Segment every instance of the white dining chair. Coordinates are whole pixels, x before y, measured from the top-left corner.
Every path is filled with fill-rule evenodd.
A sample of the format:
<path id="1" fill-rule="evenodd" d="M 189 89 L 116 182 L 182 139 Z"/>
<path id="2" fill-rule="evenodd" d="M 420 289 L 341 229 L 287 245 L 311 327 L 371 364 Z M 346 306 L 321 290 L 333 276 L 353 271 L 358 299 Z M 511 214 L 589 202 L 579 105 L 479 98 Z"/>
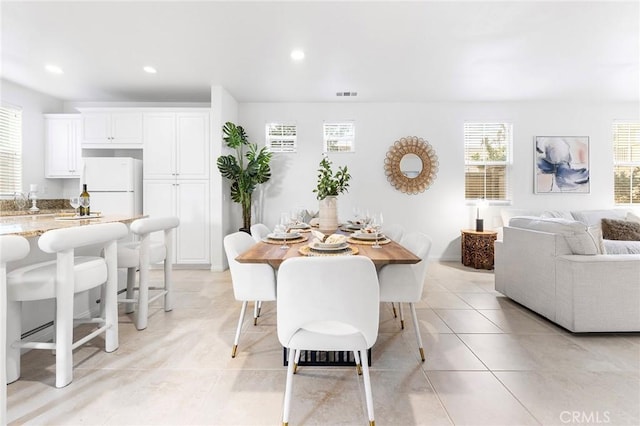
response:
<path id="1" fill-rule="evenodd" d="M 253 237 L 256 242 L 260 242 L 261 241 L 268 236 L 271 232 L 271 230 L 265 225 L 261 223 L 256 223 L 250 227 L 251 236 Z"/>
<path id="2" fill-rule="evenodd" d="M 159 298 L 164 297 L 164 312 L 172 311 L 172 262 L 173 230 L 179 226 L 179 218 L 171 216 L 136 219 L 130 226 L 131 232 L 138 237 L 138 241 L 121 243 L 118 244 L 118 268 L 127 268 L 127 279 L 126 298 L 120 298 L 119 303 L 126 303 L 125 313 L 131 313 L 135 304 L 135 313 L 134 322 L 137 329 L 142 330 L 148 326 L 149 305 Z M 150 265 L 159 263 L 163 261 L 164 273 L 164 285 L 160 287 L 149 286 L 149 275 Z M 150 233 L 160 231 L 164 232 L 164 238 L 162 242 L 152 241 Z M 136 277 L 136 270 L 139 270 L 138 286 L 135 285 Z M 150 297 L 150 291 L 155 293 Z"/>
<path id="3" fill-rule="evenodd" d="M 117 240 L 127 235 L 128 231 L 126 225 L 119 223 L 106 223 L 68 228 L 57 229 L 46 232 L 38 239 L 38 246 L 43 252 L 56 254 L 56 260 L 36 263 L 16 269 L 7 274 L 7 297 L 8 303 L 7 322 L 7 381 L 12 382 L 20 378 L 20 348 L 55 350 L 56 366 L 56 387 L 60 388 L 69 384 L 73 377 L 72 350 L 105 332 L 105 352 L 114 352 L 118 347 L 117 274 Z M 55 299 L 55 342 L 21 342 L 21 311 L 23 302 L 39 300 Z M 101 316 L 94 318 L 85 318 L 74 321 L 74 295 L 101 286 Z M 74 342 L 74 323 L 91 323 L 99 326 L 94 331 Z M 75 256 L 75 248 L 95 246 L 96 250 L 103 249 L 103 256 Z"/>
<path id="4" fill-rule="evenodd" d="M 2 361 L 0 361 L 0 425 L 4 425 L 8 424 L 7 413 L 7 373 L 5 358 L 6 351 L 7 329 L 7 263 L 21 259 L 27 256 L 30 250 L 29 242 L 26 238 L 15 235 L 7 235 L 5 236 L 0 236 L 0 354 L 2 354 Z"/>
<path id="5" fill-rule="evenodd" d="M 237 262 L 235 258 L 255 244 L 254 239 L 248 234 L 244 232 L 237 232 L 225 236 L 223 242 L 230 269 L 235 300 L 242 301 L 241 310 L 237 326 L 232 353 L 232 359 L 236 356 L 237 349 L 246 310 L 249 301 L 256 301 L 254 307 L 254 325 L 257 325 L 258 309 L 261 301 L 271 301 L 276 300 L 276 285 L 275 274 L 273 268 L 266 264 L 246 264 Z"/>
<path id="6" fill-rule="evenodd" d="M 369 258 L 362 256 L 328 256 L 326 257 L 301 257 L 285 260 L 280 267 L 278 274 L 277 329 L 279 341 L 289 350 L 282 425 L 288 425 L 290 413 L 294 370 L 301 350 L 322 351 L 353 351 L 356 363 L 362 367 L 367 410 L 370 425 L 375 425 L 374 412 L 367 356 L 367 349 L 371 348 L 377 339 L 379 318 L 379 297 L 378 280 L 375 266 Z"/>
<path id="7" fill-rule="evenodd" d="M 399 224 L 391 224 L 383 227 L 382 232 L 386 237 L 394 241 L 399 242 L 402 238 L 404 234 L 404 228 Z"/>
<path id="8" fill-rule="evenodd" d="M 409 303 L 420 354 L 422 361 L 425 362 L 425 356 L 414 303 L 421 300 L 427 270 L 429 253 L 432 245 L 431 240 L 426 234 L 414 232 L 405 234 L 399 243 L 422 260 L 415 264 L 392 264 L 383 266 L 379 271 L 378 275 L 380 284 L 380 302 L 398 302 L 401 321 L 401 328 L 404 329 L 404 321 L 402 303 Z"/>

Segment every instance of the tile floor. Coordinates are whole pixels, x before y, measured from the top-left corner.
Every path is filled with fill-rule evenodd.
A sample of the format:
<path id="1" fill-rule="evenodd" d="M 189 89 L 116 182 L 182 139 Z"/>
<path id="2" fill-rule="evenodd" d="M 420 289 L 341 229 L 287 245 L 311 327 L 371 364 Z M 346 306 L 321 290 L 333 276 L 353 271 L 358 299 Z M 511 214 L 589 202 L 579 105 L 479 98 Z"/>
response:
<path id="1" fill-rule="evenodd" d="M 411 321 L 402 332 L 388 305 L 382 305 L 379 340 L 374 347 L 371 376 L 377 425 L 468 425 L 589 424 L 640 425 L 640 333 L 572 335 L 494 291 L 492 272 L 471 270 L 456 263 L 430 263 L 423 301 L 416 305 L 428 361 L 420 363 Z M 231 359 L 230 355 L 240 303 L 234 301 L 228 272 L 220 273 L 198 270 L 176 270 L 175 310 L 168 313 L 153 308 L 148 330 L 137 332 L 126 314 L 120 317 L 121 347 L 112 354 L 103 353 L 100 338 L 74 352 L 74 383 L 62 389 L 54 388 L 54 359 L 48 351 L 32 351 L 23 356 L 22 378 L 8 387 L 8 417 L 11 424 L 166 425 L 280 425 L 286 371 L 282 364 L 282 350 L 277 341 L 275 303 L 265 303 L 257 326 L 246 320 L 237 358 Z M 362 381 L 353 368 L 303 367 L 295 377 L 291 425 L 366 425 L 367 421 Z"/>

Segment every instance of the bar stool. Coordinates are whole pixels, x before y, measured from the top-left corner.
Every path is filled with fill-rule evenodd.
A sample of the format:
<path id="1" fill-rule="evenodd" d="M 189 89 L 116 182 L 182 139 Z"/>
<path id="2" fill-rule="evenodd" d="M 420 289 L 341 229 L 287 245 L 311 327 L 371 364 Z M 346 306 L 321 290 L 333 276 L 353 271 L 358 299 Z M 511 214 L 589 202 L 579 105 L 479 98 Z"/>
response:
<path id="1" fill-rule="evenodd" d="M 7 290 L 6 267 L 8 262 L 18 260 L 23 258 L 28 254 L 30 249 L 28 240 L 23 237 L 14 235 L 0 236 L 0 354 L 4 355 L 6 351 Z M 7 385 L 6 362 L 0 362 L 0 425 L 4 425 L 8 423 L 6 408 L 7 394 L 6 383 Z"/>
<path id="2" fill-rule="evenodd" d="M 132 233 L 139 237 L 139 241 L 118 244 L 118 268 L 127 268 L 127 285 L 126 298 L 118 301 L 127 304 L 124 312 L 129 313 L 133 312 L 133 304 L 137 305 L 134 322 L 137 329 L 142 330 L 147 327 L 148 319 L 148 305 L 159 298 L 164 296 L 164 310 L 167 312 L 172 310 L 172 241 L 172 230 L 179 226 L 179 219 L 175 217 L 141 218 L 133 222 L 130 227 Z M 149 287 L 149 265 L 164 262 L 164 287 Z M 151 241 L 150 233 L 164 230 L 164 242 L 157 242 Z M 138 286 L 135 288 L 136 268 L 140 270 Z M 149 297 L 149 290 L 155 291 L 153 297 Z M 138 296 L 134 298 L 134 293 L 137 288 Z"/>
<path id="3" fill-rule="evenodd" d="M 118 348 L 117 275 L 117 240 L 127 235 L 127 227 L 121 223 L 106 223 L 53 230 L 45 232 L 38 240 L 38 245 L 43 252 L 56 254 L 56 260 L 37 263 L 14 270 L 7 275 L 8 308 L 7 317 L 7 342 L 11 344 L 7 349 L 7 379 L 11 383 L 20 377 L 20 348 L 55 350 L 56 364 L 56 387 L 60 388 L 69 384 L 73 378 L 73 367 L 72 350 L 105 332 L 105 352 L 113 352 Z M 39 300 L 55 299 L 56 311 L 54 323 L 55 327 L 55 342 L 21 342 L 21 318 L 22 302 Z M 79 319 L 74 323 L 88 323 L 97 324 L 99 328 L 73 343 L 74 311 L 74 295 L 103 285 L 101 298 L 102 305 L 100 317 Z M 103 250 L 103 256 L 75 256 L 75 248 L 94 246 Z"/>

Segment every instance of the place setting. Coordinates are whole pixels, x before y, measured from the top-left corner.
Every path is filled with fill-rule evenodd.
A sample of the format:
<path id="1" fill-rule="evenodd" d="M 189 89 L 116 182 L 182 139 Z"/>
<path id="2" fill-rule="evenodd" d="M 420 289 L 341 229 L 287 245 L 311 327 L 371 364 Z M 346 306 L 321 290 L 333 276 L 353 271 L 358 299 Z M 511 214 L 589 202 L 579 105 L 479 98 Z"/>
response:
<path id="1" fill-rule="evenodd" d="M 280 223 L 275 226 L 274 231 L 261 240 L 264 242 L 271 244 L 280 244 L 282 249 L 286 249 L 290 248 L 288 244 L 293 244 L 303 242 L 308 240 L 308 237 L 302 234 L 304 232 L 309 232 L 311 228 L 310 226 L 287 213 L 282 213 L 280 219 Z"/>
<path id="2" fill-rule="evenodd" d="M 369 245 L 373 248 L 380 248 L 382 244 L 387 244 L 392 241 L 381 232 L 383 221 L 383 217 L 382 213 L 377 213 L 372 215 L 366 214 L 365 225 L 352 231 L 347 239 L 349 243 L 365 245 Z"/>
<path id="3" fill-rule="evenodd" d="M 321 232 L 313 230 L 311 232 L 313 239 L 310 243 L 299 248 L 299 253 L 305 256 L 324 256 L 347 255 L 353 255 L 358 253 L 358 248 L 349 244 L 345 235 L 337 234 L 326 235 Z"/>

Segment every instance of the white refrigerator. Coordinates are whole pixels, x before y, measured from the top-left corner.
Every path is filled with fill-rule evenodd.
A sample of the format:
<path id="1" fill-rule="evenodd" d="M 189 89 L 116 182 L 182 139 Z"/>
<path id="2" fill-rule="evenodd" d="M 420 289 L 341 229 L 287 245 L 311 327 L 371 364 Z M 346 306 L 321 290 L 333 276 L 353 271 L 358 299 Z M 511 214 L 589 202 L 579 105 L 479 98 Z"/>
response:
<path id="1" fill-rule="evenodd" d="M 87 189 L 90 194 L 90 210 L 104 214 L 142 215 L 142 160 L 126 157 L 83 157 L 84 166 L 82 183 L 87 183 Z"/>

